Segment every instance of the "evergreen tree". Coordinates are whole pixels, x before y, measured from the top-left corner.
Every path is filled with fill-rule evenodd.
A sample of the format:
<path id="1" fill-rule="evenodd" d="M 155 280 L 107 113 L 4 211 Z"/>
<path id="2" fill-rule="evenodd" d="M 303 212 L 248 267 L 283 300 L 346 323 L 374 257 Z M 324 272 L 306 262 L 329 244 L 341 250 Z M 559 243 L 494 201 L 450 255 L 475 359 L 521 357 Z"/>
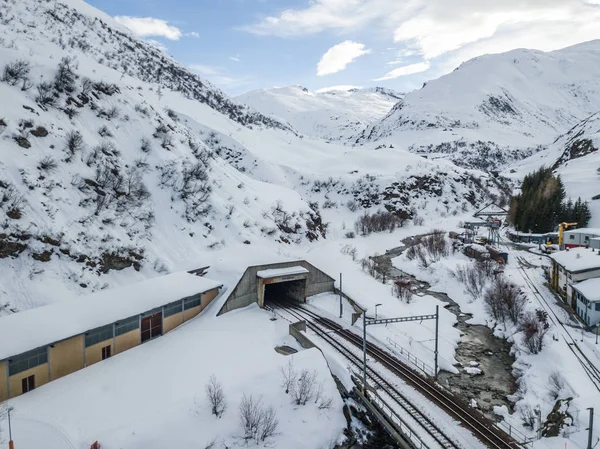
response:
<path id="1" fill-rule="evenodd" d="M 543 167 L 525 177 L 522 184 L 521 194 L 511 197 L 508 219 L 518 231 L 538 233 L 545 233 L 555 230 L 560 222 L 577 222 L 579 227 L 587 226 L 591 217 L 588 203 L 579 199 L 574 203 L 570 198 L 566 200 L 566 192 L 560 176 L 554 176 L 551 169 Z"/>

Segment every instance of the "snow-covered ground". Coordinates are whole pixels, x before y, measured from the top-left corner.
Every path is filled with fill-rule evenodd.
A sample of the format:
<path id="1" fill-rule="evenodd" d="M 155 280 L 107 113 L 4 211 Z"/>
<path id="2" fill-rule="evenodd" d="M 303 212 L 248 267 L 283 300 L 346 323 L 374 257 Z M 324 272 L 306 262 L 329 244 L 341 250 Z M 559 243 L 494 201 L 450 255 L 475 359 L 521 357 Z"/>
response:
<path id="1" fill-rule="evenodd" d="M 322 448 L 339 441 L 346 423 L 342 410 L 342 402 L 325 360 L 317 349 L 303 350 L 288 333 L 288 323 L 283 320 L 271 321 L 268 314 L 254 306 L 215 318 L 222 301 L 217 300 L 202 315 L 164 336 L 46 385 L 8 402 L 14 409 L 12 416 L 13 438 L 17 448 L 28 449 L 39 447 L 58 449 L 87 447 L 97 439 L 105 449 L 129 448 L 204 447 L 216 440 L 219 447 L 247 447 L 237 411 L 243 394 L 261 398 L 264 404 L 275 408 L 279 424 L 276 435 L 266 443 L 273 447 L 300 448 Z M 324 395 L 333 400 L 330 408 L 320 410 L 312 400 L 305 406 L 296 406 L 281 386 L 282 380 L 279 367 L 286 366 L 290 358 L 298 371 L 305 369 L 316 372 L 324 387 Z M 222 383 L 228 407 L 220 419 L 213 416 L 205 392 L 205 386 L 212 374 Z M 281 344 L 296 348 L 299 352 L 290 356 L 280 355 L 273 349 Z"/>
<path id="2" fill-rule="evenodd" d="M 474 261 L 458 252 L 436 262 L 424 269 L 403 255 L 394 260 L 394 266 L 431 284 L 431 290 L 446 293 L 454 301 L 459 304 L 463 313 L 473 314 L 469 324 L 482 324 L 492 328 L 496 336 L 506 339 L 513 344 L 511 352 L 516 360 L 513 366 L 513 374 L 518 380 L 518 389 L 511 399 L 515 404 L 515 413 L 509 417 L 506 409 L 498 408 L 495 413 L 506 417 L 506 422 L 527 434 L 531 433 L 530 429 L 523 428 L 521 414 L 524 409 L 540 407 L 543 419 L 551 412 L 556 400 L 552 395 L 549 377 L 554 373 L 560 373 L 565 382 L 564 388 L 558 393 L 561 399 L 573 397 L 568 411 L 573 417 L 573 427 L 566 429 L 567 438 L 561 432 L 561 437 L 545 439 L 535 443 L 535 447 L 562 447 L 564 443 L 578 447 L 586 447 L 588 417 L 586 409 L 600 402 L 600 393 L 595 385 L 586 374 L 578 359 L 569 347 L 570 340 L 569 335 L 575 338 L 595 366 L 600 366 L 600 351 L 595 344 L 595 335 L 582 331 L 580 327 L 556 301 L 555 297 L 545 284 L 542 267 L 548 264 L 547 258 L 527 251 L 517 250 L 506 246 L 509 253 L 509 260 L 504 272 L 505 277 L 521 287 L 528 297 L 528 303 L 525 311 L 546 310 L 550 316 L 550 329 L 546 336 L 543 350 L 538 354 L 530 354 L 524 343 L 522 329 L 508 321 L 504 323 L 497 323 L 486 309 L 482 297 L 473 298 L 451 272 L 460 267 L 472 265 Z M 519 257 L 532 265 L 523 266 Z M 467 367 L 474 375 L 476 367 Z M 566 325 L 566 329 L 559 325 L 559 321 Z"/>

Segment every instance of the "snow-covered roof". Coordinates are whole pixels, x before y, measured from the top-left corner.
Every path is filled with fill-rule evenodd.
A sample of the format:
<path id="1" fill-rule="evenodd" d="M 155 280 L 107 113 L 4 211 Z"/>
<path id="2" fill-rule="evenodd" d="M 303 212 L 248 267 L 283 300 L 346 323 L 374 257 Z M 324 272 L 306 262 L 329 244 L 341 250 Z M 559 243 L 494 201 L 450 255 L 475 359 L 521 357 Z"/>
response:
<path id="1" fill-rule="evenodd" d="M 183 298 L 208 291 L 221 286 L 219 282 L 184 272 L 154 278 L 144 281 L 112 289 L 103 290 L 93 294 L 64 300 L 57 303 L 5 316 L 0 318 L 0 360 L 77 335 L 92 329 L 134 316 Z"/>
<path id="2" fill-rule="evenodd" d="M 269 278 L 285 276 L 290 275 L 304 274 L 308 274 L 309 272 L 307 269 L 301 266 L 294 266 L 292 267 L 276 269 L 272 269 L 262 270 L 257 272 L 257 276 L 260 278 Z"/>
<path id="3" fill-rule="evenodd" d="M 565 230 L 565 234 L 576 234 L 593 235 L 600 236 L 600 229 L 598 228 L 581 228 L 577 229 L 574 229 L 566 231 Z"/>
<path id="4" fill-rule="evenodd" d="M 591 249 L 585 248 L 574 248 L 572 249 L 558 252 L 550 255 L 552 259 L 569 271 L 574 272 L 583 271 L 596 268 L 600 268 L 600 255 Z"/>
<path id="5" fill-rule="evenodd" d="M 580 292 L 583 296 L 591 302 L 600 302 L 600 278 L 592 278 L 573 285 L 573 288 Z"/>

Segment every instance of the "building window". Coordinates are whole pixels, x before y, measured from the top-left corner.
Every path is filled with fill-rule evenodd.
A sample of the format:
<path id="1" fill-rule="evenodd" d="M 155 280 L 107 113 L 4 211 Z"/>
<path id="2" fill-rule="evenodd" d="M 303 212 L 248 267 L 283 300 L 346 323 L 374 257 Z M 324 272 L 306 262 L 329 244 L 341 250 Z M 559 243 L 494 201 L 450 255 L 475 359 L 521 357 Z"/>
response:
<path id="1" fill-rule="evenodd" d="M 111 357 L 111 345 L 109 345 L 102 348 L 102 360 L 104 360 L 110 357 Z"/>
<path id="2" fill-rule="evenodd" d="M 15 356 L 9 360 L 9 376 L 11 376 L 46 363 L 48 362 L 47 352 L 47 348 L 43 347 Z"/>
<path id="3" fill-rule="evenodd" d="M 113 324 L 105 326 L 89 331 L 85 335 L 85 347 L 89 347 L 99 343 L 113 338 L 114 334 L 114 325 Z"/>
<path id="4" fill-rule="evenodd" d="M 184 299 L 184 310 L 187 310 L 201 305 L 201 300 L 202 294 L 198 294 Z"/>
<path id="5" fill-rule="evenodd" d="M 134 316 L 121 321 L 115 323 L 115 335 L 118 336 L 122 335 L 135 330 L 139 328 L 139 316 Z"/>
<path id="6" fill-rule="evenodd" d="M 22 379 L 22 393 L 26 393 L 30 391 L 35 389 L 35 375 L 31 375 Z"/>
<path id="7" fill-rule="evenodd" d="M 575 236 L 573 235 L 568 236 L 570 237 L 570 240 L 574 240 L 575 238 Z"/>
<path id="8" fill-rule="evenodd" d="M 599 302 L 595 304 L 595 311 L 600 311 L 600 302 Z"/>
<path id="9" fill-rule="evenodd" d="M 181 299 L 179 301 L 169 304 L 164 307 L 164 313 L 163 315 L 165 318 L 182 312 L 183 308 Z"/>

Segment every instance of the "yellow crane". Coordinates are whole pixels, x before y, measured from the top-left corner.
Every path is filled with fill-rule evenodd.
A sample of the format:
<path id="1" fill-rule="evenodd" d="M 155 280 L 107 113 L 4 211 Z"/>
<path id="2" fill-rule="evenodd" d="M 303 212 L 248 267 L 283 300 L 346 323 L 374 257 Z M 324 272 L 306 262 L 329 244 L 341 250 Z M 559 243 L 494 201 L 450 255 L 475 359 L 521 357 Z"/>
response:
<path id="1" fill-rule="evenodd" d="M 559 224 L 559 246 L 562 250 L 563 241 L 563 237 L 564 231 L 571 227 L 578 225 L 578 223 L 568 223 L 564 222 Z"/>

